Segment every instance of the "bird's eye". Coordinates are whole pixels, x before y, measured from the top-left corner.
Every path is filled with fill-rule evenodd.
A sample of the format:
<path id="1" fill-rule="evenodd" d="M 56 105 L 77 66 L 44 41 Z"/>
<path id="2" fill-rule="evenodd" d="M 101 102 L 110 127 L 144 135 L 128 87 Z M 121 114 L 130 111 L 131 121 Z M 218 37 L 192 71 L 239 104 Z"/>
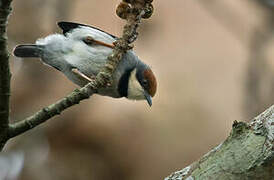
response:
<path id="1" fill-rule="evenodd" d="M 147 80 L 143 80 L 143 86 L 146 87 L 148 86 L 148 81 Z"/>
<path id="2" fill-rule="evenodd" d="M 84 38 L 83 41 L 84 43 L 88 45 L 92 45 L 94 43 L 94 39 L 92 37 L 88 36 Z"/>

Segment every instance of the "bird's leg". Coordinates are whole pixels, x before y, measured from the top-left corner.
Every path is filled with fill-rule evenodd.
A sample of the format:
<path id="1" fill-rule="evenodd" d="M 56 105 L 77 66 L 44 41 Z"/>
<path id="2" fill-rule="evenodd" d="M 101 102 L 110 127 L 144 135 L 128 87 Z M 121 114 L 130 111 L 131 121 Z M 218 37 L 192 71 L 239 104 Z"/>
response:
<path id="1" fill-rule="evenodd" d="M 93 80 L 81 72 L 76 68 L 74 68 L 70 70 L 72 71 L 72 72 L 80 78 L 82 78 L 88 81 L 89 82 L 93 81 Z"/>
<path id="2" fill-rule="evenodd" d="M 100 45 L 114 49 L 115 45 L 114 47 L 114 44 L 111 44 L 105 43 L 101 41 L 94 40 L 94 43 Z"/>
<path id="3" fill-rule="evenodd" d="M 85 38 L 84 41 L 86 44 L 93 45 L 99 45 L 114 49 L 115 45 L 114 47 L 114 44 L 110 44 L 97 40 L 96 40 L 90 36 L 89 36 Z"/>

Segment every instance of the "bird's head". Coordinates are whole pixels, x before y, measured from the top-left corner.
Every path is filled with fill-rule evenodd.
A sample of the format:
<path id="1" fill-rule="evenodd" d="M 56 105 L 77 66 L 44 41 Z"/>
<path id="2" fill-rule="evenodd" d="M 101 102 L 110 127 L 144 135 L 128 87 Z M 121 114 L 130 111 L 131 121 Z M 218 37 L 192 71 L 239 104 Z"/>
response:
<path id="1" fill-rule="evenodd" d="M 138 63 L 136 67 L 130 72 L 128 82 L 127 97 L 128 99 L 139 100 L 147 100 L 148 104 L 152 107 L 152 99 L 151 99 L 156 93 L 157 88 L 157 84 L 156 79 L 150 67 L 142 63 Z"/>

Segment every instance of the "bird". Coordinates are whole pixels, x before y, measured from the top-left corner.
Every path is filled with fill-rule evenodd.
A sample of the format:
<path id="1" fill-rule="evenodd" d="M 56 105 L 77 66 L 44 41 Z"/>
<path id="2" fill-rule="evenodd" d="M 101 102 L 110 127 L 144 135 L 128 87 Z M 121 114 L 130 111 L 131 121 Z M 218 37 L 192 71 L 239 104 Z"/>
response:
<path id="1" fill-rule="evenodd" d="M 92 26 L 78 23 L 61 21 L 56 24 L 61 28 L 63 33 L 59 33 L 51 34 L 43 38 L 38 38 L 34 44 L 22 44 L 15 47 L 13 51 L 14 56 L 22 58 L 38 58 L 45 64 L 56 69 L 61 72 L 70 80 L 78 86 L 82 87 L 93 80 L 108 60 L 108 56 L 113 52 L 114 44 L 118 37 Z M 157 83 L 155 75 L 149 66 L 139 59 L 132 49 L 126 51 L 113 74 L 113 80 L 110 86 L 97 89 L 95 94 L 116 98 L 120 98 L 124 97 L 131 100 L 146 100 L 150 107 L 152 104 L 152 98 L 156 94 L 157 88 Z"/>

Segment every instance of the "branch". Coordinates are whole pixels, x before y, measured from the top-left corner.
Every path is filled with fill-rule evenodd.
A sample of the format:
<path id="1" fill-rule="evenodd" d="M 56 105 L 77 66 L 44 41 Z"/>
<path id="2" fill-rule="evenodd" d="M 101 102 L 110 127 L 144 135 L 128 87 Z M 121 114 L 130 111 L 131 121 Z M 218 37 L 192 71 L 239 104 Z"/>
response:
<path id="1" fill-rule="evenodd" d="M 117 15 L 124 19 L 126 19 L 127 23 L 124 27 L 123 36 L 118 40 L 114 43 L 115 47 L 112 54 L 108 57 L 108 61 L 96 77 L 94 81 L 88 84 L 84 87 L 78 90 L 76 90 L 71 94 L 56 103 L 44 108 L 38 112 L 24 120 L 18 122 L 9 126 L 9 138 L 11 138 L 21 134 L 37 126 L 46 121 L 54 116 L 59 114 L 66 109 L 76 104 L 79 104 L 81 100 L 88 99 L 98 88 L 104 88 L 108 86 L 112 83 L 112 75 L 121 59 L 124 53 L 128 50 L 132 48 L 128 45 L 135 41 L 138 35 L 137 30 L 142 18 L 144 18 L 148 13 L 152 14 L 152 11 L 149 11 L 152 6 L 151 4 L 152 0 L 136 0 L 132 1 L 127 0 L 128 3 L 121 2 L 117 9 Z"/>
<path id="2" fill-rule="evenodd" d="M 170 175 L 164 180 L 181 180 L 185 179 L 190 180 L 198 179 L 209 180 L 220 180 L 218 179 L 227 180 L 242 180 L 263 179 L 267 180 L 273 179 L 274 175 L 273 167 L 274 165 L 274 105 L 252 120 L 252 122 L 248 124 L 241 122 L 234 122 L 232 131 L 229 137 L 222 143 L 205 155 L 199 160 L 187 167 Z"/>
<path id="3" fill-rule="evenodd" d="M 10 87 L 10 83 L 11 75 L 9 67 L 9 54 L 7 50 L 7 28 L 6 30 L 7 24 L 7 20 L 11 10 L 10 3 L 11 5 L 11 0 L 4 0 L 0 1 L 0 152 L 7 140 L 7 132 L 9 120 L 9 109 Z"/>

